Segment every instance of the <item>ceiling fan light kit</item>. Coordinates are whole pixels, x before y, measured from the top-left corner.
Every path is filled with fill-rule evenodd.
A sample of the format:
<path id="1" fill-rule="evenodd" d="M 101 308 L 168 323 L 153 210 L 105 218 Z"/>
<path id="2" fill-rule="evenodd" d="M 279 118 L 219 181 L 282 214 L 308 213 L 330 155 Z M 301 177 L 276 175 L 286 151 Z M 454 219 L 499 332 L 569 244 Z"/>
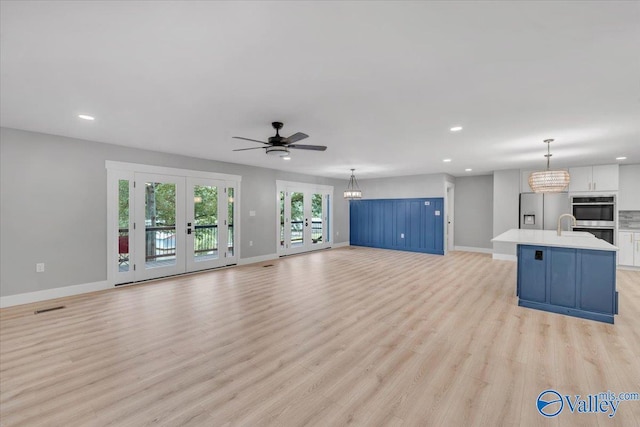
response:
<path id="1" fill-rule="evenodd" d="M 566 190 L 570 182 L 570 176 L 568 172 L 564 170 L 550 170 L 549 166 L 551 154 L 550 151 L 550 144 L 554 139 L 548 139 L 543 142 L 547 144 L 547 153 L 545 156 L 547 159 L 547 168 L 543 171 L 537 171 L 530 174 L 528 181 L 530 188 L 536 193 L 558 193 Z"/>
<path id="2" fill-rule="evenodd" d="M 355 169 L 351 169 L 351 176 L 347 188 L 344 192 L 344 199 L 362 199 L 362 192 L 359 188 L 358 184 L 354 174 Z"/>
<path id="3" fill-rule="evenodd" d="M 266 147 L 265 150 L 267 155 L 278 156 L 283 157 L 289 155 L 289 152 L 287 148 L 283 146 L 269 146 L 271 147 Z"/>
<path id="4" fill-rule="evenodd" d="M 289 159 L 290 149 L 296 149 L 318 151 L 324 151 L 328 148 L 326 146 L 312 145 L 306 145 L 294 144 L 297 142 L 309 137 L 306 133 L 298 132 L 288 137 L 283 137 L 279 135 L 279 131 L 283 126 L 283 122 L 272 122 L 272 126 L 276 131 L 276 135 L 268 138 L 268 142 L 242 137 L 235 136 L 232 138 L 260 143 L 266 145 L 264 146 L 254 147 L 242 149 L 237 149 L 232 151 L 243 151 L 257 149 L 265 149 L 265 154 L 272 156 L 276 156 Z"/>

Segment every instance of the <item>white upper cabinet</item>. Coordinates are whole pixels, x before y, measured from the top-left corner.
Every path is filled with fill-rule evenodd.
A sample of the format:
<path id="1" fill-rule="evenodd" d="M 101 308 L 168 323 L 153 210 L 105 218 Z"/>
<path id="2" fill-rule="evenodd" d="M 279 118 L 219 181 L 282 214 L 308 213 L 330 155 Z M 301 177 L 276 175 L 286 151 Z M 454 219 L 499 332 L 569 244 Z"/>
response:
<path id="1" fill-rule="evenodd" d="M 619 186 L 619 166 L 616 164 L 612 165 L 602 165 L 581 167 L 569 168 L 570 178 L 569 192 L 592 192 L 617 191 Z"/>
<path id="2" fill-rule="evenodd" d="M 640 164 L 634 164 L 632 165 L 621 165 L 619 170 L 620 172 L 619 193 L 617 202 L 619 210 L 640 210 Z"/>
<path id="3" fill-rule="evenodd" d="M 593 191 L 617 191 L 619 188 L 619 166 L 615 164 L 613 165 L 603 165 L 593 166 Z"/>

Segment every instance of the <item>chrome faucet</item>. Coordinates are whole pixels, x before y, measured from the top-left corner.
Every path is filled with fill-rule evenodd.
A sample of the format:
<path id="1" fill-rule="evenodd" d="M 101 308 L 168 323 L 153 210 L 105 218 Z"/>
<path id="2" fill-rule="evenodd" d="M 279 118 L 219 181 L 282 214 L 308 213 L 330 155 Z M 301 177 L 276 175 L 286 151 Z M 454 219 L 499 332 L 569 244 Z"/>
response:
<path id="1" fill-rule="evenodd" d="M 559 236 L 561 236 L 561 223 L 563 218 L 565 217 L 569 217 L 572 219 L 572 223 L 571 227 L 575 227 L 576 225 L 576 217 L 570 214 L 566 213 L 561 215 L 560 215 L 558 219 L 557 234 Z"/>

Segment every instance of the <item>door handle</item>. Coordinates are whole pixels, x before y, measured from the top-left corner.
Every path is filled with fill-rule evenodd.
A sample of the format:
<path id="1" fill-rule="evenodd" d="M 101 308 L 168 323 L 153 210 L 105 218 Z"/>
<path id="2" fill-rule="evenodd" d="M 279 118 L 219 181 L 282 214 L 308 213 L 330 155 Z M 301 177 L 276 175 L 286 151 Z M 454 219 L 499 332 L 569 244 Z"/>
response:
<path id="1" fill-rule="evenodd" d="M 187 227 L 188 227 L 186 232 L 187 232 L 188 235 L 192 234 L 192 230 L 191 228 L 192 224 L 190 221 L 188 224 L 187 222 Z"/>
<path id="2" fill-rule="evenodd" d="M 305 218 L 305 226 L 308 227 L 308 220 L 309 219 Z"/>

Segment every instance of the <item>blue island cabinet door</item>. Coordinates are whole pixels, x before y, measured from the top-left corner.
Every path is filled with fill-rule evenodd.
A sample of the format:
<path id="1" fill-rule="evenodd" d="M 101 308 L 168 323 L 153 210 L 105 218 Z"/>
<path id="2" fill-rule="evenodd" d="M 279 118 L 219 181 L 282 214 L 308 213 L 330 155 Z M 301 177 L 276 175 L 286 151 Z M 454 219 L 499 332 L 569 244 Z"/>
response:
<path id="1" fill-rule="evenodd" d="M 615 252 L 609 251 L 578 250 L 579 261 L 580 305 L 581 310 L 600 312 L 610 314 L 615 314 Z"/>
<path id="2" fill-rule="evenodd" d="M 550 279 L 551 283 L 550 290 L 550 304 L 572 308 L 577 307 L 576 292 L 576 266 L 577 262 L 576 249 L 566 248 L 553 248 L 549 251 L 550 263 Z"/>
<path id="3" fill-rule="evenodd" d="M 518 270 L 517 274 L 519 299 L 543 303 L 547 302 L 546 282 L 546 266 L 548 251 L 546 247 L 523 245 L 518 245 Z"/>

